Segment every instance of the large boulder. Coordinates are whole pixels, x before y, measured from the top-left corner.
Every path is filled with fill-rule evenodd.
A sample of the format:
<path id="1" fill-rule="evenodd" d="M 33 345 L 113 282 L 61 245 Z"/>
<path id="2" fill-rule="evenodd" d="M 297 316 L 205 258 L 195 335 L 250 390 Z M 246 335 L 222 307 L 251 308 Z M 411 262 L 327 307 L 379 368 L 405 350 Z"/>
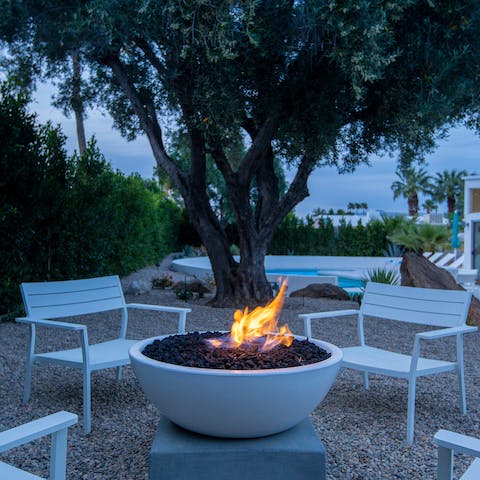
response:
<path id="1" fill-rule="evenodd" d="M 148 293 L 151 291 L 151 282 L 150 282 L 146 280 L 137 279 L 139 280 L 134 280 L 130 283 L 125 292 L 126 294 L 133 295 L 140 295 Z"/>
<path id="2" fill-rule="evenodd" d="M 298 297 L 321 298 L 327 298 L 339 300 L 351 300 L 347 292 L 343 289 L 335 285 L 327 283 L 313 283 L 304 288 L 295 291 L 290 294 L 290 297 Z"/>
<path id="3" fill-rule="evenodd" d="M 460 285 L 458 285 L 452 275 L 446 270 L 437 266 L 421 255 L 409 252 L 404 254 L 400 270 L 401 276 L 401 284 L 405 286 L 426 288 L 454 290 L 466 290 Z M 472 297 L 469 315 L 468 323 L 472 325 L 480 325 L 480 302 L 476 297 Z"/>

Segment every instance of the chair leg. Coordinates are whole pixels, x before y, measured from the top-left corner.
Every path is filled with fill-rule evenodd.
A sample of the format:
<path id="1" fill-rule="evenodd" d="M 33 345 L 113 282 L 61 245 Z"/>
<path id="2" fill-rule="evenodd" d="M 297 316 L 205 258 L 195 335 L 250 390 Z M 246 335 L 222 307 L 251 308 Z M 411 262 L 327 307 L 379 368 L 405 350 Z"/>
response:
<path id="1" fill-rule="evenodd" d="M 50 465 L 50 480 L 65 480 L 66 476 L 66 466 L 67 444 L 67 427 L 61 430 L 52 434 L 51 454 Z"/>
<path id="2" fill-rule="evenodd" d="M 459 401 L 461 413 L 465 415 L 466 413 L 466 394 L 465 390 L 464 371 L 463 362 L 461 365 L 457 365 L 457 371 L 459 386 Z"/>
<path id="3" fill-rule="evenodd" d="M 437 476 L 437 480 L 453 480 L 453 451 L 450 449 L 444 447 L 438 446 L 438 453 Z"/>
<path id="4" fill-rule="evenodd" d="M 33 360 L 30 356 L 27 360 L 26 369 L 26 373 L 24 389 L 23 402 L 24 404 L 28 403 L 30 397 L 31 391 L 32 370 L 33 368 Z"/>
<path id="5" fill-rule="evenodd" d="M 86 434 L 90 433 L 91 429 L 91 374 L 90 370 L 86 369 L 83 373 L 83 413 L 84 433 Z"/>
<path id="6" fill-rule="evenodd" d="M 366 372 L 363 372 L 363 376 L 364 388 L 368 390 L 369 389 L 369 385 L 368 372 L 364 371 Z"/>
<path id="7" fill-rule="evenodd" d="M 123 368 L 124 367 L 120 366 L 118 367 L 117 368 L 117 376 L 116 374 L 117 381 L 121 381 L 122 377 Z"/>
<path id="8" fill-rule="evenodd" d="M 412 444 L 414 439 L 414 431 L 415 409 L 415 401 L 416 381 L 416 377 L 414 377 L 409 379 L 408 395 L 407 416 L 407 442 Z"/>
<path id="9" fill-rule="evenodd" d="M 29 335 L 29 341 L 27 358 L 26 369 L 26 373 L 24 389 L 23 403 L 27 403 L 29 401 L 31 390 L 31 386 L 32 372 L 34 360 L 35 342 L 35 335 L 36 331 L 35 326 L 36 325 L 30 324 Z"/>

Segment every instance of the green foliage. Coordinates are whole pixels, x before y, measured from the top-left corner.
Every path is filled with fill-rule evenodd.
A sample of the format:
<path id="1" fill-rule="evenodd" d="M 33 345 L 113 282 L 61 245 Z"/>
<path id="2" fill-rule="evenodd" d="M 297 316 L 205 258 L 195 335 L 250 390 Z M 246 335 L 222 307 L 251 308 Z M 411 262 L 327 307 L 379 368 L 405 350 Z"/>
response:
<path id="1" fill-rule="evenodd" d="M 178 206 L 166 199 L 162 193 L 152 191 L 139 176 L 125 176 L 112 170 L 92 140 L 84 155 L 67 158 L 64 146 L 65 139 L 59 130 L 50 125 L 40 126 L 26 110 L 26 98 L 16 96 L 4 85 L 1 90 L 0 113 L 0 172 L 0 259 L 0 312 L 9 311 L 20 303 L 19 284 L 24 281 L 68 279 L 109 274 L 124 275 L 155 261 L 176 248 L 181 212 Z"/>
<path id="2" fill-rule="evenodd" d="M 419 225 L 412 222 L 407 222 L 392 234 L 388 236 L 388 239 L 396 244 L 403 246 L 407 250 L 421 254 L 426 251 L 433 251 L 444 248 L 448 248 L 451 235 L 450 231 L 447 227 L 428 224 L 423 224 Z"/>
<path id="3" fill-rule="evenodd" d="M 280 225 L 276 231 L 269 249 L 269 254 L 284 255 L 288 254 L 303 255 L 329 255 L 352 256 L 383 256 L 388 246 L 387 237 L 388 231 L 385 223 L 379 220 L 372 221 L 365 226 L 360 224 L 356 227 L 343 221 L 336 230 L 328 217 L 320 217 L 316 224 L 311 216 L 307 216 L 305 220 L 297 217 L 291 211 Z"/>
<path id="4" fill-rule="evenodd" d="M 400 277 L 396 271 L 383 268 L 377 268 L 366 271 L 368 272 L 363 276 L 362 281 L 363 289 L 369 281 L 379 283 L 394 285 L 400 285 Z"/>
<path id="5" fill-rule="evenodd" d="M 351 171 L 377 153 L 402 150 L 402 167 L 434 147 L 436 139 L 449 127 L 463 122 L 479 129 L 480 75 L 480 8 L 478 0 L 412 1 L 279 0 L 274 2 L 253 0 L 231 1 L 178 0 L 117 2 L 110 0 L 87 0 L 80 2 L 60 2 L 52 0 L 19 0 L 5 3 L 0 20 L 0 38 L 23 67 L 31 62 L 36 76 L 68 61 L 73 52 L 79 52 L 97 101 L 111 114 L 115 126 L 128 139 L 145 132 L 155 152 L 155 158 L 183 196 L 192 220 L 197 225 L 212 258 L 217 254 L 221 266 L 231 260 L 215 250 L 211 231 L 222 236 L 221 220 L 226 211 L 210 199 L 205 155 L 211 155 L 227 186 L 228 196 L 245 239 L 268 242 L 273 229 L 307 194 L 307 178 L 316 166 L 333 165 L 341 172 Z M 172 124 L 187 132 L 189 149 L 186 166 L 182 167 L 172 159 L 161 125 Z M 292 183 L 282 197 L 279 176 L 272 167 L 273 154 L 292 168 Z M 225 154 L 233 138 L 246 138 L 247 152 L 239 164 L 234 154 Z M 314 237 L 305 225 L 304 245 L 289 245 L 289 250 L 307 250 Z M 214 266 L 224 285 L 219 291 L 231 292 L 231 276 Z M 347 242 L 354 235 L 346 229 L 342 232 L 341 251 L 353 249 Z M 415 214 L 419 205 L 415 194 L 410 196 L 411 211 Z M 366 248 L 365 239 L 358 237 L 356 248 Z M 239 242 L 243 249 L 250 242 Z"/>
<path id="6" fill-rule="evenodd" d="M 452 170 L 445 170 L 441 173 L 437 173 L 434 179 L 435 181 L 432 194 L 433 198 L 441 202 L 447 200 L 448 214 L 453 214 L 457 204 L 464 191 L 464 182 L 463 178 L 468 174 L 466 170 L 457 171 L 456 168 Z"/>

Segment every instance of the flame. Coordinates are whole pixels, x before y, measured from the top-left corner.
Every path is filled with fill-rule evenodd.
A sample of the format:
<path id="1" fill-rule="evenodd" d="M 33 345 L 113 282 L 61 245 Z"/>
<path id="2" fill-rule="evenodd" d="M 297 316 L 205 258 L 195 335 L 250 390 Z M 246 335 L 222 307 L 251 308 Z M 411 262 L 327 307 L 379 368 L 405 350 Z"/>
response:
<path id="1" fill-rule="evenodd" d="M 287 285 L 287 280 L 283 281 L 279 292 L 275 298 L 264 307 L 257 307 L 250 313 L 247 306 L 242 313 L 241 309 L 234 312 L 234 319 L 228 340 L 212 339 L 207 341 L 215 348 L 222 347 L 237 348 L 244 344 L 263 342 L 259 348 L 259 351 L 267 351 L 272 349 L 276 346 L 282 344 L 289 346 L 293 343 L 293 335 L 289 328 L 286 324 L 278 328 L 278 319 L 284 304 Z"/>

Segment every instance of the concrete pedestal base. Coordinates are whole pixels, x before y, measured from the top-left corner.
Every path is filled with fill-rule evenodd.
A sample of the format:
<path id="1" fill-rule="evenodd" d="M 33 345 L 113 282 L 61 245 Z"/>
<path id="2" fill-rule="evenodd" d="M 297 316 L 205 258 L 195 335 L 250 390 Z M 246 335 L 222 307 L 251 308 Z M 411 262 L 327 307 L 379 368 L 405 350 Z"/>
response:
<path id="1" fill-rule="evenodd" d="M 322 480 L 326 478 L 325 468 L 326 464 L 324 446 L 316 434 L 310 421 L 307 419 L 286 432 L 266 437 L 253 439 L 227 439 L 210 437 L 197 434 L 178 427 L 162 416 L 152 445 L 149 462 L 149 480 Z"/>

